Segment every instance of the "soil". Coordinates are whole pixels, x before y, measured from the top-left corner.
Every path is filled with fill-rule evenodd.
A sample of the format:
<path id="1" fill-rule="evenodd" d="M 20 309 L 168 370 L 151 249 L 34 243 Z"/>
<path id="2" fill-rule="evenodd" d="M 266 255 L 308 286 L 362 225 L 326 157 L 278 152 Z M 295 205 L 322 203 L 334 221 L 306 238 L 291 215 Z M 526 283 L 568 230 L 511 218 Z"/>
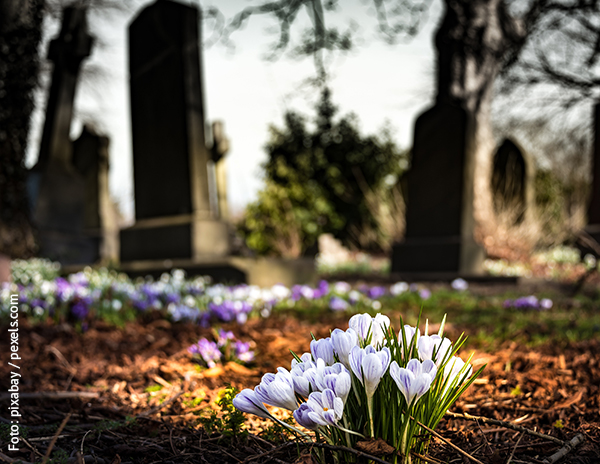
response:
<path id="1" fill-rule="evenodd" d="M 275 371 L 278 366 L 290 367 L 290 349 L 299 354 L 308 350 L 311 332 L 317 337 L 327 336 L 334 327 L 346 328 L 347 315 L 328 314 L 317 322 L 302 320 L 293 315 L 275 314 L 266 319 L 250 319 L 246 325 L 223 325 L 240 339 L 255 342 L 256 362 L 249 368 L 233 363 L 211 369 L 199 370 L 186 349 L 202 336 L 211 337 L 210 331 L 191 324 L 173 324 L 163 320 L 130 323 L 119 330 L 97 321 L 84 334 L 67 325 L 29 326 L 24 320 L 19 329 L 19 349 L 21 374 L 19 406 L 21 431 L 20 452 L 8 451 L 8 419 L 2 419 L 0 461 L 42 462 L 49 449 L 53 462 L 113 464 L 136 463 L 312 463 L 306 451 L 299 457 L 297 447 L 279 441 L 264 421 L 248 418 L 246 425 L 251 432 L 246 436 L 228 437 L 218 431 L 209 434 L 198 421 L 214 403 L 224 386 L 231 385 L 239 389 L 255 387 L 264 373 Z M 532 349 L 509 342 L 492 353 L 476 351 L 472 360 L 476 368 L 487 364 L 482 376 L 450 410 L 456 413 L 464 413 L 510 422 L 545 435 L 536 436 L 493 423 L 446 416 L 435 430 L 454 445 L 484 463 L 507 463 L 511 454 L 513 463 L 543 463 L 562 447 L 555 439 L 570 441 L 580 434 L 585 439 L 559 462 L 591 463 L 600 461 L 600 339 L 558 347 L 551 343 Z M 474 462 L 440 439 L 435 438 L 429 450 L 430 462 L 460 463 Z M 2 409 L 7 412 L 10 371 L 16 370 L 4 362 L 0 367 Z M 6 360 L 10 351 L 5 326 L 0 348 Z M 456 339 L 458 333 L 451 333 L 449 338 Z"/>

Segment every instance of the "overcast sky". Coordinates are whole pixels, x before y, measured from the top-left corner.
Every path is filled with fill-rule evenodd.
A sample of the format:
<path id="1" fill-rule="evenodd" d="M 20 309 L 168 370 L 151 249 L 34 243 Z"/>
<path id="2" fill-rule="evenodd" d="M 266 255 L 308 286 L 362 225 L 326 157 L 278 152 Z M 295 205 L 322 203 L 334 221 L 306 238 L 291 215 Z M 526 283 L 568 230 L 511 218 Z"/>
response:
<path id="1" fill-rule="evenodd" d="M 219 43 L 203 49 L 205 110 L 207 121 L 222 120 L 231 143 L 231 149 L 228 155 L 228 196 L 231 209 L 238 212 L 254 198 L 262 185 L 260 164 L 267 158 L 263 148 L 268 139 L 270 123 L 281 127 L 285 110 L 298 110 L 309 115 L 318 96 L 313 88 L 301 85 L 316 72 L 310 58 L 299 61 L 284 56 L 272 63 L 263 59 L 276 37 L 272 32 L 275 22 L 265 17 L 251 17 L 248 26 L 231 36 L 236 47 L 233 52 Z M 402 148 L 411 145 L 413 119 L 432 103 L 434 58 L 432 38 L 441 13 L 440 1 L 434 1 L 425 24 L 418 36 L 405 44 L 388 45 L 377 36 L 373 11 L 368 0 L 342 0 L 338 12 L 328 16 L 330 22 L 344 28 L 353 21 L 358 25 L 358 45 L 350 54 L 334 56 L 329 67 L 332 77 L 333 100 L 342 113 L 355 112 L 364 133 L 376 133 L 388 122 L 396 141 Z M 153 2 L 138 0 L 139 8 L 107 16 L 89 15 L 90 30 L 102 42 L 94 48 L 92 55 L 85 63 L 86 69 L 76 96 L 76 115 L 72 127 L 72 137 L 79 137 L 83 122 L 92 122 L 111 139 L 110 152 L 111 160 L 110 191 L 127 217 L 133 217 L 133 181 L 130 130 L 127 28 L 140 9 Z M 46 92 L 39 92 L 26 164 L 31 166 L 36 160 L 47 97 Z M 204 7 L 215 5 L 229 18 L 253 2 L 246 0 L 202 1 Z M 47 21 L 46 38 L 56 37 L 59 25 L 58 21 Z M 300 26 L 310 24 L 307 14 L 303 10 L 298 17 Z M 210 24 L 205 24 L 205 40 L 209 39 Z"/>

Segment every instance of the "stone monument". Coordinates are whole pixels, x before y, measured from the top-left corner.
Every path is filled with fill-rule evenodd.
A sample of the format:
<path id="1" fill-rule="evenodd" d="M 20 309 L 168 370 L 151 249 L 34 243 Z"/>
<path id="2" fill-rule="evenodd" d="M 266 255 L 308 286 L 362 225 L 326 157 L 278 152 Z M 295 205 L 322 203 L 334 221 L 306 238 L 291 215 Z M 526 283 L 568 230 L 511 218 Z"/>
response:
<path id="1" fill-rule="evenodd" d="M 227 224 L 218 220 L 218 212 L 211 208 L 209 193 L 208 172 L 209 152 L 205 144 L 205 121 L 203 99 L 200 39 L 200 10 L 195 6 L 186 5 L 169 0 L 158 0 L 141 11 L 129 27 L 129 55 L 135 206 L 135 224 L 120 233 L 121 262 L 186 259 L 198 262 L 228 255 L 229 249 Z"/>
<path id="2" fill-rule="evenodd" d="M 467 145 L 469 124 L 466 112 L 458 106 L 440 102 L 421 115 L 415 123 L 411 168 L 408 175 L 405 240 L 395 245 L 392 252 L 392 272 L 403 274 L 428 274 L 471 275 L 480 273 L 483 260 L 483 251 L 473 238 L 474 220 L 473 216 L 474 164 L 473 149 Z"/>
<path id="3" fill-rule="evenodd" d="M 524 153 L 516 143 L 509 139 L 505 139 L 500 145 L 494 156 L 493 162 L 492 183 L 493 204 L 496 215 L 502 216 L 514 225 L 523 223 L 534 202 L 534 175 L 533 162 Z"/>
<path id="4" fill-rule="evenodd" d="M 97 258 L 93 261 L 98 261 L 104 264 L 114 263 L 118 261 L 119 255 L 119 243 L 118 239 L 119 233 L 119 214 L 110 196 L 109 187 L 109 138 L 98 134 L 89 125 L 84 125 L 80 137 L 73 142 L 73 164 L 75 168 L 84 178 L 85 190 L 83 199 L 85 207 L 83 221 L 84 233 L 97 243 Z"/>
<path id="5" fill-rule="evenodd" d="M 50 43 L 48 58 L 54 63 L 51 86 L 38 161 L 29 173 L 28 187 L 32 204 L 32 221 L 38 231 L 40 255 L 67 264 L 92 263 L 95 259 L 95 244 L 84 234 L 83 227 L 85 182 L 83 176 L 72 166 L 72 143 L 70 139 L 70 130 L 77 80 L 81 63 L 91 53 L 92 39 L 88 32 L 85 7 L 71 6 L 63 9 L 63 20 L 59 36 Z"/>
<path id="6" fill-rule="evenodd" d="M 587 242 L 591 239 L 593 243 L 585 243 L 580 246 L 582 253 L 591 253 L 600 257 L 598 250 L 600 247 L 600 102 L 594 106 L 593 123 L 593 131 L 592 172 L 592 182 L 589 202 L 587 212 L 587 224 L 583 231 L 589 236 Z"/>

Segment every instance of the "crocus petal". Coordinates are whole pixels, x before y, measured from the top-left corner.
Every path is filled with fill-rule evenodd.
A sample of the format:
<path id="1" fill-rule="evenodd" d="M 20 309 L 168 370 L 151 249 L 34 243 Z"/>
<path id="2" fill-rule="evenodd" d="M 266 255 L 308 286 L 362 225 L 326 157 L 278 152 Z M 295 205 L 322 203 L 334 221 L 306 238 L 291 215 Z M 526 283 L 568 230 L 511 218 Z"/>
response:
<path id="1" fill-rule="evenodd" d="M 269 412 L 264 406 L 262 402 L 258 399 L 254 391 L 250 389 L 244 389 L 234 397 L 232 401 L 233 405 L 239 410 L 248 413 L 254 414 L 260 417 L 267 418 L 269 417 Z"/>
<path id="2" fill-rule="evenodd" d="M 384 372 L 380 358 L 374 353 L 366 355 L 363 359 L 361 364 L 364 383 L 366 393 L 369 398 L 373 395 L 380 382 Z"/>
<path id="3" fill-rule="evenodd" d="M 340 329 L 335 329 L 331 335 L 331 340 L 333 348 L 339 359 L 343 364 L 349 367 L 348 359 L 351 349 L 358 344 L 358 335 L 351 327 L 344 332 Z"/>
<path id="4" fill-rule="evenodd" d="M 327 365 L 332 365 L 335 361 L 334 359 L 333 346 L 329 337 L 324 339 L 316 340 L 312 340 L 310 343 L 310 347 L 314 360 L 323 359 Z"/>
<path id="5" fill-rule="evenodd" d="M 358 346 L 352 347 L 349 357 L 349 361 L 350 367 L 352 371 L 361 383 L 363 383 L 362 372 L 362 360 L 364 356 L 365 351 Z"/>
<path id="6" fill-rule="evenodd" d="M 302 403 L 298 409 L 293 412 L 293 416 L 298 423 L 305 428 L 313 430 L 317 428 L 319 424 L 312 420 L 309 413 L 313 412 L 308 403 Z"/>

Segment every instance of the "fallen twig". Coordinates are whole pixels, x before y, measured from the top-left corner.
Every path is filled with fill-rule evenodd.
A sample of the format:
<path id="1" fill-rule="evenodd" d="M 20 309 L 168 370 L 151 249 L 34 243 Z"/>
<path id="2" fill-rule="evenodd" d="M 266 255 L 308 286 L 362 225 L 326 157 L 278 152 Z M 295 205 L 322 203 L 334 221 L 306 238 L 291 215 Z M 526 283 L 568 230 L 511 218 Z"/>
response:
<path id="1" fill-rule="evenodd" d="M 564 444 L 564 446 L 555 453 L 548 458 L 541 461 L 546 464 L 552 464 L 556 462 L 565 456 L 571 451 L 586 440 L 583 434 L 578 434 L 568 442 Z"/>
<path id="2" fill-rule="evenodd" d="M 483 463 L 468 453 L 452 443 L 433 430 L 415 419 L 411 416 L 408 416 L 413 420 L 420 426 L 437 437 L 457 451 L 466 457 L 478 464 L 483 464 Z"/>
<path id="3" fill-rule="evenodd" d="M 513 448 L 511 453 L 506 463 L 506 464 L 510 464 L 512 459 L 519 444 L 523 436 L 523 433 L 521 433 L 514 447 Z"/>
<path id="4" fill-rule="evenodd" d="M 428 462 L 432 464 L 444 464 L 440 461 L 436 459 L 429 456 L 422 455 L 418 453 L 411 451 L 411 455 L 421 460 L 422 461 Z"/>
<path id="5" fill-rule="evenodd" d="M 156 413 L 173 402 L 178 398 L 184 393 L 184 390 L 180 390 L 180 391 L 163 402 L 157 406 L 154 407 L 146 411 L 141 412 L 137 417 L 146 417 L 152 415 Z"/>
<path id="6" fill-rule="evenodd" d="M 70 413 L 65 416 L 65 417 L 61 423 L 56 431 L 54 436 L 51 441 L 44 457 L 42 461 L 42 464 L 46 464 L 50 456 L 52 450 L 55 444 L 58 437 L 66 425 L 72 414 Z"/>
<path id="7" fill-rule="evenodd" d="M 532 430 L 512 423 L 511 422 L 488 418 L 481 416 L 474 416 L 467 413 L 460 414 L 448 411 L 446 414 L 456 418 L 461 418 L 469 420 L 478 421 L 485 423 L 497 425 L 507 428 L 522 432 L 535 436 L 549 440 L 557 444 L 564 445 L 565 443 L 564 441 L 550 435 L 545 434 L 538 432 Z"/>

